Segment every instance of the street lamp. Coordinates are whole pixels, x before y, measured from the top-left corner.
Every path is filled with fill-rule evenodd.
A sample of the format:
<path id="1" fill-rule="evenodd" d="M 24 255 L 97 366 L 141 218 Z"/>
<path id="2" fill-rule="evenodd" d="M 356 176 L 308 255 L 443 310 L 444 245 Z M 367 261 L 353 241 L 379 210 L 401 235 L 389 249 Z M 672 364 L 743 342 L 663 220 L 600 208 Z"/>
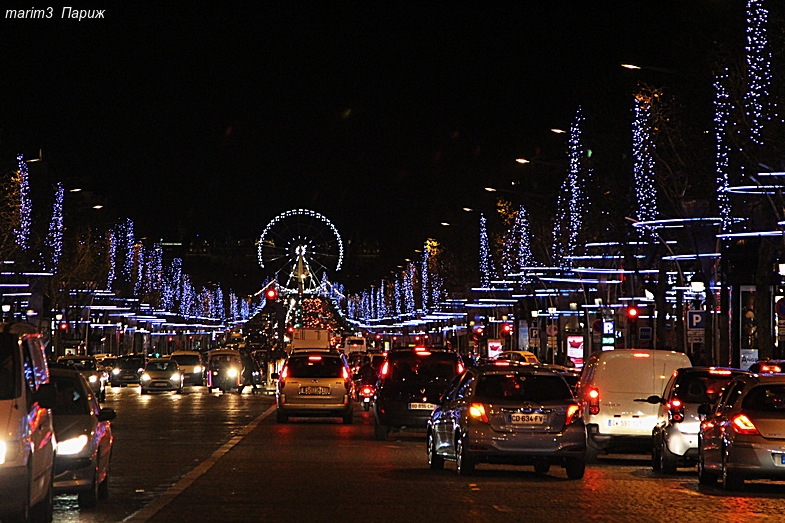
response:
<path id="1" fill-rule="evenodd" d="M 2 304 L 2 319 L 5 320 L 8 314 L 11 310 L 11 305 L 9 304 Z"/>

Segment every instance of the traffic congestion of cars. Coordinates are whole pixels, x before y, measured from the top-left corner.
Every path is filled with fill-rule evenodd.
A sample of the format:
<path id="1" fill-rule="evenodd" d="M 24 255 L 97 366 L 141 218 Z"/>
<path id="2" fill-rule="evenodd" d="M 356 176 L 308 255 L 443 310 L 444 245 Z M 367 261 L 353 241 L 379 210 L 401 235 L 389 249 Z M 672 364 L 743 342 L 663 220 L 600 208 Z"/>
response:
<path id="1" fill-rule="evenodd" d="M 531 467 L 537 474 L 548 474 L 556 466 L 568 480 L 582 480 L 586 470 L 599 456 L 621 453 L 649 454 L 654 474 L 674 474 L 678 467 L 694 467 L 699 485 L 720 484 L 724 490 L 741 491 L 747 479 L 785 480 L 785 375 L 775 362 L 760 362 L 755 371 L 718 367 L 692 366 L 684 354 L 667 351 L 624 349 L 593 354 L 581 369 L 538 362 L 535 355 L 503 352 L 498 358 L 473 361 L 446 347 L 417 345 L 381 351 L 350 352 L 329 348 L 292 350 L 269 375 L 267 390 L 274 395 L 278 423 L 297 422 L 300 418 L 331 417 L 351 425 L 358 402 L 371 412 L 374 440 L 385 441 L 396 431 L 423 438 L 422 466 L 438 471 L 448 464 L 461 476 L 473 474 L 478 467 L 495 464 Z M 0 483 L 7 493 L 0 504 L 0 518 L 50 521 L 54 495 L 76 494 L 79 508 L 90 508 L 109 496 L 115 410 L 101 406 L 109 387 L 139 386 L 140 394 L 165 391 L 182 393 L 185 386 L 216 388 L 222 393 L 238 393 L 247 385 L 257 384 L 262 367 L 236 348 L 223 348 L 207 352 L 185 351 L 153 358 L 142 354 L 96 357 L 71 355 L 46 363 L 40 340 L 32 333 L 1 333 L 0 338 L 0 422 L 21 428 L 0 439 Z M 25 458 L 12 449 L 19 447 L 8 435 L 40 449 Z M 13 404 L 29 405 L 35 411 L 17 413 Z M 16 489 L 17 481 L 37 489 Z M 20 470 L 31 475 L 22 480 Z M 32 396 L 19 402 L 20 394 Z"/>

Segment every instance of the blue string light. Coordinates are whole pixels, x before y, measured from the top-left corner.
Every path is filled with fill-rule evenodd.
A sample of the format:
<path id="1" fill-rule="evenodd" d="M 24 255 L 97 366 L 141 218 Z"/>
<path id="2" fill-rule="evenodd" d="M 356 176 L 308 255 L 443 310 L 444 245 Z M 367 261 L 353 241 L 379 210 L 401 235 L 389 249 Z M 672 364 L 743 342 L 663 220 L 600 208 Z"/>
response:
<path id="1" fill-rule="evenodd" d="M 653 137 L 651 122 L 651 97 L 644 94 L 638 94 L 635 98 L 633 111 L 634 115 L 633 124 L 633 176 L 638 207 L 637 216 L 638 221 L 651 221 L 657 219 L 657 194 L 655 186 L 653 151 L 655 147 Z M 641 227 L 641 234 L 648 237 L 654 237 L 650 229 Z"/>
<path id="2" fill-rule="evenodd" d="M 768 10 L 764 8 L 765 0 L 747 0 L 747 44 L 745 48 L 747 53 L 748 90 L 745 97 L 745 103 L 747 115 L 750 122 L 750 139 L 759 146 L 764 144 L 763 132 L 764 122 L 770 120 L 770 103 L 768 99 L 768 92 L 771 81 L 771 54 L 768 48 L 766 24 L 767 26 Z"/>
<path id="3" fill-rule="evenodd" d="M 725 85 L 728 79 L 728 72 L 726 68 L 724 71 L 716 76 L 713 86 L 715 91 L 714 110 L 716 156 L 715 161 L 718 212 L 721 219 L 720 232 L 729 232 L 732 224 L 731 207 L 728 191 L 729 185 L 729 156 L 731 148 L 728 140 L 728 136 L 731 128 L 730 123 L 731 105 L 728 92 Z"/>
<path id="4" fill-rule="evenodd" d="M 32 204 L 30 196 L 29 177 L 27 164 L 24 160 L 22 154 L 17 157 L 18 166 L 17 179 L 19 191 L 19 226 L 14 229 L 17 245 L 26 251 L 30 246 L 30 238 Z"/>
<path id="5" fill-rule="evenodd" d="M 56 186 L 53 207 L 52 216 L 47 236 L 45 243 L 49 250 L 50 262 L 44 259 L 44 268 L 50 267 L 53 271 L 57 269 L 62 252 L 63 240 L 63 210 L 64 188 L 62 183 L 58 182 Z"/>
<path id="6" fill-rule="evenodd" d="M 495 277 L 495 269 L 491 251 L 488 238 L 486 218 L 482 212 L 480 215 L 480 248 L 479 255 L 480 283 L 482 288 L 489 288 L 491 279 Z"/>

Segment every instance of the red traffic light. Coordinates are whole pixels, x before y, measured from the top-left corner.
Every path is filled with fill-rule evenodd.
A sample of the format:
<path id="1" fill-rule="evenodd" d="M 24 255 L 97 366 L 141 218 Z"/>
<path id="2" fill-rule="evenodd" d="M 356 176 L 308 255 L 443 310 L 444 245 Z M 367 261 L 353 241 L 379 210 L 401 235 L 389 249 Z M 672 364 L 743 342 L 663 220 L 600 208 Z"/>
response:
<path id="1" fill-rule="evenodd" d="M 627 317 L 630 319 L 636 319 L 639 315 L 639 311 L 637 307 L 635 306 L 629 306 L 627 309 Z"/>
<path id="2" fill-rule="evenodd" d="M 276 288 L 272 287 L 269 287 L 265 292 L 265 296 L 267 300 L 272 301 L 276 300 L 278 295 L 278 292 Z"/>
<path id="3" fill-rule="evenodd" d="M 59 330 L 64 331 L 68 330 L 68 323 L 67 323 L 64 322 L 59 324 Z"/>
<path id="4" fill-rule="evenodd" d="M 506 323 L 502 325 L 502 329 L 501 329 L 503 334 L 508 335 L 512 333 L 513 329 L 512 325 L 508 323 Z"/>

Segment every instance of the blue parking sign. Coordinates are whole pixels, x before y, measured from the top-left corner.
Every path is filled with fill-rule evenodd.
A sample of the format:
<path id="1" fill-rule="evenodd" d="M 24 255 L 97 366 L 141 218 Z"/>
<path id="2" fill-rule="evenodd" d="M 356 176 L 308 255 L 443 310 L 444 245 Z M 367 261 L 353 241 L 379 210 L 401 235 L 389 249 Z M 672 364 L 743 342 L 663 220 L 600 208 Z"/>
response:
<path id="1" fill-rule="evenodd" d="M 696 330 L 705 328 L 705 316 L 706 312 L 702 310 L 690 310 L 687 314 L 687 328 Z"/>

